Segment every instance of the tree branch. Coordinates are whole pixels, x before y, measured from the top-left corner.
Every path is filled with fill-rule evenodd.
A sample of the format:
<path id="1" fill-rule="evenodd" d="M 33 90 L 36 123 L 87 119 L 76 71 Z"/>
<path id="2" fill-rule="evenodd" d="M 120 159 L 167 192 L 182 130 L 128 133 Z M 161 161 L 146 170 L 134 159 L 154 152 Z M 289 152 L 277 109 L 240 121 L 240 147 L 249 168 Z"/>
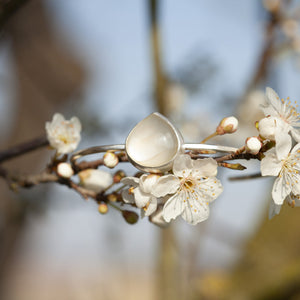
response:
<path id="1" fill-rule="evenodd" d="M 32 151 L 42 147 L 48 146 L 49 144 L 48 140 L 47 140 L 46 136 L 41 136 L 43 137 L 36 138 L 27 142 L 22 143 L 3 151 L 0 151 L 0 163 L 2 162 L 16 157 Z"/>
<path id="2" fill-rule="evenodd" d="M 23 6 L 29 0 L 0 0 L 0 29 L 2 29 L 5 24 L 9 19 L 9 18 L 17 12 L 19 8 Z"/>

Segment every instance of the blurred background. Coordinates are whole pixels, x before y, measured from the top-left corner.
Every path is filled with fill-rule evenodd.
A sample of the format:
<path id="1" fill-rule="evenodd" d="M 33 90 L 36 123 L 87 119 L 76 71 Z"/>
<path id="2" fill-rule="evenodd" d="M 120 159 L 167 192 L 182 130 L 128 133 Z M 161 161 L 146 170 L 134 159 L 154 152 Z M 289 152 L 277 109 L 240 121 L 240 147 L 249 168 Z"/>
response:
<path id="1" fill-rule="evenodd" d="M 284 98 L 290 96 L 292 100 L 300 100 L 300 35 L 299 26 L 300 2 L 289 0 L 200 1 L 142 0 L 120 1 L 84 0 L 2 0 L 0 4 L 0 125 L 1 149 L 43 135 L 45 122 L 50 120 L 55 112 L 62 112 L 68 119 L 74 115 L 78 116 L 83 126 L 81 148 L 104 144 L 122 143 L 135 124 L 154 111 L 158 111 L 169 117 L 182 132 L 186 142 L 198 142 L 213 132 L 221 119 L 226 116 L 235 115 L 241 124 L 238 132 L 225 138 L 217 137 L 211 142 L 241 147 L 246 137 L 257 134 L 254 123 L 262 117 L 259 106 L 264 100 L 264 88 L 269 85 Z M 284 206 L 280 214 L 270 221 L 267 217 L 272 179 L 265 178 L 246 181 L 228 181 L 237 171 L 221 171 L 218 176 L 224 184 L 224 192 L 211 206 L 210 220 L 192 227 L 179 219 L 166 229 L 161 229 L 143 218 L 135 225 L 128 225 L 116 211 L 110 210 L 107 215 L 100 215 L 94 201 L 85 201 L 72 191 L 60 186 L 49 184 L 13 193 L 4 181 L 0 181 L 0 300 L 91 299 L 300 299 L 300 261 L 299 210 Z M 51 150 L 43 149 L 4 163 L 5 167 L 18 172 L 34 173 L 43 169 L 52 155 Z M 258 162 L 246 162 L 249 174 L 257 172 L 260 168 Z M 129 166 L 121 165 L 129 175 L 135 171 Z"/>

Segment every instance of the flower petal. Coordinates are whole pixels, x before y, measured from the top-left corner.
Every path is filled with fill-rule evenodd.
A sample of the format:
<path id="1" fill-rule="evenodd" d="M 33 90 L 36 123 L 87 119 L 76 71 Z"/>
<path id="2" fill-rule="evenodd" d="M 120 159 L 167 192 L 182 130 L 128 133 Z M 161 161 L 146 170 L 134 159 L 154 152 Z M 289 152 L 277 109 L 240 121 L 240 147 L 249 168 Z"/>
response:
<path id="1" fill-rule="evenodd" d="M 223 189 L 221 182 L 216 178 L 214 177 L 212 177 L 205 180 L 199 182 L 199 190 L 204 192 L 203 193 L 202 198 L 205 197 L 205 198 L 208 202 L 212 202 L 214 200 L 222 193 Z"/>
<path id="2" fill-rule="evenodd" d="M 291 131 L 292 136 L 295 140 L 296 142 L 300 142 L 300 130 L 295 128 L 292 128 Z"/>
<path id="3" fill-rule="evenodd" d="M 184 211 L 182 213 L 182 218 L 187 222 L 192 225 L 196 225 L 196 224 L 205 220 L 209 217 L 209 207 L 206 203 L 197 201 L 193 199 L 190 199 L 185 207 Z"/>
<path id="4" fill-rule="evenodd" d="M 159 178 L 155 186 L 154 185 L 151 194 L 157 197 L 162 197 L 168 194 L 173 194 L 177 191 L 180 186 L 180 181 L 176 176 L 169 174 L 170 175 L 166 175 Z"/>
<path id="5" fill-rule="evenodd" d="M 160 177 L 159 175 L 153 174 L 147 175 L 149 174 L 143 174 L 140 178 L 139 184 L 142 191 L 146 193 L 151 193 L 153 188 L 157 182 Z"/>
<path id="6" fill-rule="evenodd" d="M 297 195 L 300 194 L 300 175 L 296 173 L 297 174 L 292 174 L 294 175 L 289 177 L 291 177 L 290 179 L 291 185 L 291 189 L 293 193 L 293 194 Z"/>
<path id="7" fill-rule="evenodd" d="M 145 216 L 149 216 L 156 211 L 157 207 L 157 200 L 156 198 L 152 196 L 150 199 L 149 204 L 145 212 Z"/>
<path id="8" fill-rule="evenodd" d="M 279 177 L 275 180 L 272 191 L 272 197 L 274 201 L 274 203 L 278 205 L 282 205 L 286 197 L 290 194 L 291 190 L 291 186 L 290 184 L 286 184 L 286 182 L 284 179 L 284 175 L 283 177 Z"/>
<path id="9" fill-rule="evenodd" d="M 298 150 L 300 149 L 300 143 L 299 143 L 295 145 L 291 152 L 291 153 L 295 153 L 299 151 Z"/>
<path id="10" fill-rule="evenodd" d="M 134 189 L 134 196 L 135 202 L 138 208 L 142 208 L 150 201 L 151 195 L 143 192 L 139 187 L 138 187 Z"/>
<path id="11" fill-rule="evenodd" d="M 267 86 L 266 91 L 267 101 L 270 103 L 275 110 L 277 112 L 281 112 L 283 104 L 282 104 L 278 95 L 272 88 L 268 87 Z"/>
<path id="12" fill-rule="evenodd" d="M 282 166 L 282 162 L 278 159 L 276 154 L 272 151 L 270 152 L 271 151 L 267 152 L 265 157 L 262 159 L 261 164 L 261 170 L 262 176 L 276 176 L 278 175 L 280 171 Z"/>
<path id="13" fill-rule="evenodd" d="M 212 177 L 217 175 L 217 162 L 212 158 L 207 158 L 203 159 L 198 159 L 194 161 L 193 160 L 193 165 L 192 176 L 197 178 L 202 177 Z"/>
<path id="14" fill-rule="evenodd" d="M 179 155 L 175 158 L 173 166 L 173 174 L 179 177 L 187 177 L 190 173 L 193 167 L 192 160 L 190 156 L 186 154 L 183 154 Z"/>
<path id="15" fill-rule="evenodd" d="M 59 113 L 55 113 L 53 116 L 52 122 L 50 122 L 54 125 L 52 126 L 58 126 L 60 123 L 65 121 L 65 119 L 63 115 Z"/>
<path id="16" fill-rule="evenodd" d="M 287 134 L 289 130 L 289 125 L 284 122 L 280 118 L 272 116 L 268 116 L 260 120 L 258 124 L 259 132 L 261 137 L 274 141 L 276 140 L 276 134 L 283 133 L 283 132 Z"/>
<path id="17" fill-rule="evenodd" d="M 73 129 L 77 132 L 78 131 L 80 132 L 82 128 L 80 120 L 76 117 L 72 117 L 70 120 L 70 122 L 73 126 L 72 125 Z"/>
<path id="18" fill-rule="evenodd" d="M 185 207 L 181 198 L 178 194 L 176 194 L 171 197 L 168 200 L 165 204 L 163 208 L 163 216 L 166 222 L 170 222 L 171 219 L 174 219 L 181 214 Z"/>
<path id="19" fill-rule="evenodd" d="M 275 146 L 277 158 L 280 160 L 286 158 L 288 155 L 291 149 L 292 145 L 292 141 L 291 136 L 287 133 L 281 132 L 279 132 L 275 134 L 276 145 Z"/>
<path id="20" fill-rule="evenodd" d="M 272 219 L 274 216 L 279 214 L 281 209 L 281 205 L 275 204 L 273 200 L 274 199 L 272 199 L 270 204 L 268 217 L 270 218 L 268 219 Z"/>
<path id="21" fill-rule="evenodd" d="M 135 203 L 134 196 L 131 192 L 130 194 L 128 189 L 124 190 L 122 192 L 122 197 L 124 202 L 127 203 Z"/>
<path id="22" fill-rule="evenodd" d="M 133 177 L 126 177 L 122 179 L 121 178 L 121 182 L 122 184 L 131 186 L 136 187 L 139 185 L 139 178 Z"/>

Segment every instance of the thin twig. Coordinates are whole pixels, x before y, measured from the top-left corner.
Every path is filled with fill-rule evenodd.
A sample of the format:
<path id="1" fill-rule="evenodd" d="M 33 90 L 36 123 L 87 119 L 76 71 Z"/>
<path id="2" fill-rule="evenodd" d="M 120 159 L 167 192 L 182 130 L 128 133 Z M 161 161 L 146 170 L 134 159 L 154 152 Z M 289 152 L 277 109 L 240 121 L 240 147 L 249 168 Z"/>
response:
<path id="1" fill-rule="evenodd" d="M 262 177 L 261 173 L 254 173 L 256 174 L 245 175 L 237 176 L 229 177 L 228 179 L 231 181 L 245 180 L 252 179 L 260 178 Z"/>
<path id="2" fill-rule="evenodd" d="M 76 160 L 73 164 L 73 168 L 75 169 L 75 173 L 77 173 L 83 170 L 88 169 L 95 169 L 99 167 L 100 166 L 104 165 L 104 163 L 103 158 L 100 159 L 92 161 L 84 161 L 77 163 L 77 161 Z M 128 159 L 126 154 L 122 152 L 115 155 L 117 155 L 118 156 L 119 162 L 128 162 Z"/>
<path id="3" fill-rule="evenodd" d="M 8 149 L 3 151 L 0 151 L 0 163 L 24 154 L 32 151 L 49 145 L 49 143 L 45 135 L 26 142 L 19 144 Z"/>

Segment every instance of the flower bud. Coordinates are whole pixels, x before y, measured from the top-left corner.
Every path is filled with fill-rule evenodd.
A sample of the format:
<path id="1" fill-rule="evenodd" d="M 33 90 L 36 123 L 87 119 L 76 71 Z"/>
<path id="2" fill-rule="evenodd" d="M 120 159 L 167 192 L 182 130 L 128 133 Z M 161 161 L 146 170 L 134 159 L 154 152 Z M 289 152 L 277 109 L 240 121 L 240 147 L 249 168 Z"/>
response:
<path id="1" fill-rule="evenodd" d="M 255 136 L 253 137 L 249 137 L 246 139 L 245 146 L 247 152 L 255 155 L 259 152 L 262 146 L 262 144 L 259 138 Z"/>
<path id="2" fill-rule="evenodd" d="M 101 192 L 108 188 L 113 182 L 112 175 L 109 173 L 101 170 L 95 169 L 88 169 L 78 173 L 79 179 L 80 177 L 80 182 L 84 187 L 93 191 L 97 193 Z"/>
<path id="3" fill-rule="evenodd" d="M 216 131 L 218 135 L 222 135 L 230 133 L 234 133 L 237 130 L 238 126 L 238 121 L 235 117 L 231 116 L 232 117 L 227 117 L 222 119 L 217 128 Z"/>
<path id="4" fill-rule="evenodd" d="M 259 121 L 257 126 L 259 131 L 260 136 L 264 139 L 269 139 L 267 140 L 275 141 L 275 134 L 278 127 L 277 124 L 280 121 L 273 117 L 265 117 Z"/>
<path id="5" fill-rule="evenodd" d="M 108 207 L 106 203 L 100 203 L 98 207 L 98 209 L 99 213 L 104 214 L 106 214 L 108 211 Z"/>
<path id="6" fill-rule="evenodd" d="M 119 159 L 117 155 L 115 153 L 111 152 L 106 152 L 103 157 L 103 161 L 105 166 L 109 168 L 113 168 L 119 163 Z"/>
<path id="7" fill-rule="evenodd" d="M 132 224 L 138 223 L 137 222 L 139 217 L 137 213 L 133 212 L 134 211 L 123 210 L 122 213 L 122 215 L 127 223 Z"/>
<path id="8" fill-rule="evenodd" d="M 69 178 L 74 175 L 74 172 L 70 164 L 68 163 L 62 162 L 57 165 L 57 174 L 62 177 L 65 178 Z"/>
<path id="9" fill-rule="evenodd" d="M 125 176 L 126 178 L 126 173 L 125 175 L 124 171 L 120 170 L 118 171 L 114 174 L 113 179 L 114 183 L 119 183 Z"/>
<path id="10" fill-rule="evenodd" d="M 115 202 L 119 201 L 118 200 L 118 194 L 116 193 L 111 193 L 113 194 L 109 194 L 107 197 L 108 201 Z"/>

